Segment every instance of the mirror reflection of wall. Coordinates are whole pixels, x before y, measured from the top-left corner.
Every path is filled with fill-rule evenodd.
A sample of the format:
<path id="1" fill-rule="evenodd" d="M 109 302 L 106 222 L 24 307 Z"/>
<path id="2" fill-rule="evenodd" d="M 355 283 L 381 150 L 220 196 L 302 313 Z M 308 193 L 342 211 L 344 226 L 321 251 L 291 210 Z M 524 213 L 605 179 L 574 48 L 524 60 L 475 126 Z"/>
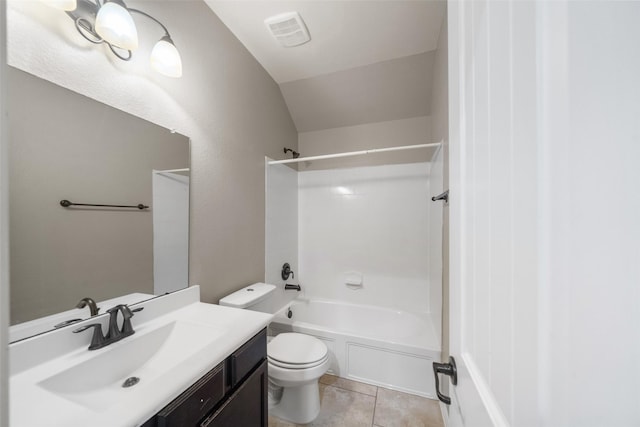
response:
<path id="1" fill-rule="evenodd" d="M 157 286 L 160 293 L 188 286 L 188 268 L 189 142 L 188 138 L 11 67 L 8 95 L 10 155 L 10 236 L 11 324 L 16 324 L 74 308 L 80 298 L 87 297 L 100 301 L 131 293 L 154 294 L 154 256 L 162 260 L 155 270 L 168 280 Z M 62 198 L 79 203 L 149 205 L 150 209 L 139 209 L 61 207 Z M 162 172 L 177 169 L 186 171 Z"/>

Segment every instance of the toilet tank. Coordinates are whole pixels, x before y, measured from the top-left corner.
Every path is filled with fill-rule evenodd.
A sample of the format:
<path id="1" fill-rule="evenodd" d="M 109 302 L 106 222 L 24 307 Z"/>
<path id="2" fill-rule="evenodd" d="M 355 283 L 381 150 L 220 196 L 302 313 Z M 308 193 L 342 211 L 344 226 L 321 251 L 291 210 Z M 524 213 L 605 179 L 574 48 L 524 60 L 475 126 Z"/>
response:
<path id="1" fill-rule="evenodd" d="M 219 301 L 219 305 L 243 309 L 248 309 L 256 311 L 260 311 L 270 313 L 272 309 L 270 300 L 274 293 L 276 286 L 271 284 L 261 283 L 255 283 L 239 290 L 223 298 Z"/>

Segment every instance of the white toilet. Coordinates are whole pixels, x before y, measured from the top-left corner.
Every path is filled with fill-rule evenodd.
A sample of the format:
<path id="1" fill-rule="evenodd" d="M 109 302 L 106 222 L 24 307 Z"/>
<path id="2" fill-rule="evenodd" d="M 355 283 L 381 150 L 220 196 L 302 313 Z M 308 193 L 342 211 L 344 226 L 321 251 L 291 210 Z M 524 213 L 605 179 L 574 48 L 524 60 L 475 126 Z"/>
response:
<path id="1" fill-rule="evenodd" d="M 311 422 L 316 418 L 320 410 L 320 402 L 318 384 L 319 378 L 326 373 L 330 365 L 330 360 L 328 350 L 325 344 L 317 338 L 299 333 L 282 333 L 270 340 L 267 347 L 269 386 L 269 410 L 270 414 L 287 421 L 295 423 L 304 424 Z M 268 299 L 272 297 L 276 286 L 268 284 L 258 283 L 242 289 L 220 300 L 219 305 L 263 311 L 271 306 Z"/>

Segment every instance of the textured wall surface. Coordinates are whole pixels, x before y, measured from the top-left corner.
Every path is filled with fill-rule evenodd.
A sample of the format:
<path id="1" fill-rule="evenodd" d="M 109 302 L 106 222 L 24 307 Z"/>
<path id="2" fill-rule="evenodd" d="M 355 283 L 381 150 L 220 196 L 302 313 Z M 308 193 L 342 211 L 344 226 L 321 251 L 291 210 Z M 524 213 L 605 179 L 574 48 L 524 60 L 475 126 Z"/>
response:
<path id="1" fill-rule="evenodd" d="M 281 89 L 298 130 L 302 132 L 347 126 L 425 116 L 430 115 L 432 84 L 431 74 L 434 60 L 434 50 L 418 54 L 303 79 L 281 83 Z"/>
<path id="2" fill-rule="evenodd" d="M 8 4 L 8 52 L 10 65 L 165 127 L 173 128 L 192 139 L 190 282 L 201 285 L 203 302 L 216 302 L 223 296 L 245 285 L 264 280 L 265 205 L 264 156 L 282 158 L 282 146 L 297 148 L 297 133 L 277 85 L 259 64 L 202 1 L 163 2 L 151 1 L 129 1 L 128 6 L 145 10 L 163 22 L 169 28 L 182 57 L 184 73 L 181 79 L 166 78 L 150 70 L 147 57 L 153 45 L 163 34 L 159 28 L 142 20 L 137 20 L 142 43 L 131 62 L 122 62 L 114 58 L 105 46 L 94 46 L 82 38 L 64 13 L 44 6 L 40 3 L 11 0 Z"/>

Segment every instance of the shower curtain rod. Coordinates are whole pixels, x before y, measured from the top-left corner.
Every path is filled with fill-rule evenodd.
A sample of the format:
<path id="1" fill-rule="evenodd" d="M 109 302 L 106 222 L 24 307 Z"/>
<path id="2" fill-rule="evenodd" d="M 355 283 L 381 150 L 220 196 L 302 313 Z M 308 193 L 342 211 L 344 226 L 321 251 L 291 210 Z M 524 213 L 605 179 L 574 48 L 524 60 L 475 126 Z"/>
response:
<path id="1" fill-rule="evenodd" d="M 393 147 L 374 149 L 349 152 L 305 157 L 301 157 L 293 159 L 277 160 L 267 162 L 269 165 L 293 163 L 315 160 L 319 160 L 335 158 L 346 157 L 369 154 L 386 152 L 406 150 L 431 147 L 438 147 L 442 144 L 439 141 L 438 143 L 420 144 L 404 146 Z"/>

